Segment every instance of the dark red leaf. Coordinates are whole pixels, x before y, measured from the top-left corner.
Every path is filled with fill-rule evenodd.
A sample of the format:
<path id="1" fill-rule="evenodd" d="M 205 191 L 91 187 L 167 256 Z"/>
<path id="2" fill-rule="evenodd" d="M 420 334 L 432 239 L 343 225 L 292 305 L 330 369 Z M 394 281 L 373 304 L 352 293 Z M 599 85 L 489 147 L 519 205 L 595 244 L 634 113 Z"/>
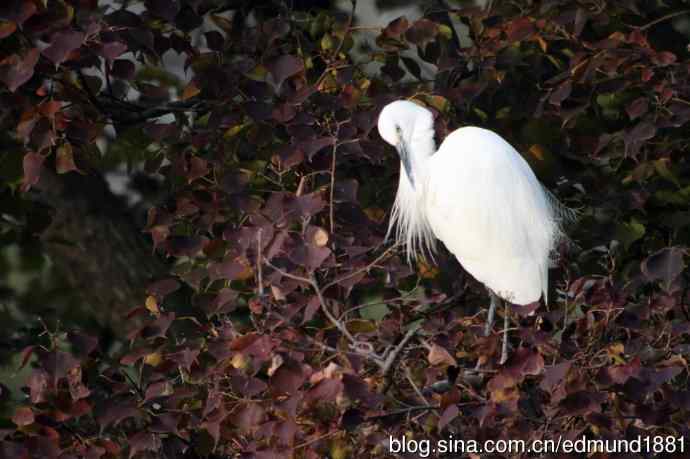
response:
<path id="1" fill-rule="evenodd" d="M 416 21 L 406 30 L 405 35 L 406 39 L 418 46 L 423 47 L 428 43 L 434 40 L 438 33 L 438 24 L 425 18 L 423 18 Z"/>
<path id="2" fill-rule="evenodd" d="M 132 79 L 134 77 L 136 68 L 133 62 L 129 60 L 125 59 L 115 59 L 112 65 L 111 74 L 117 78 L 128 80 Z"/>
<path id="3" fill-rule="evenodd" d="M 631 120 L 635 120 L 645 114 L 648 110 L 648 97 L 640 97 L 629 104 L 626 108 L 626 112 Z"/>
<path id="4" fill-rule="evenodd" d="M 0 39 L 8 37 L 16 31 L 17 27 L 16 23 L 15 23 L 11 21 L 0 20 Z"/>
<path id="5" fill-rule="evenodd" d="M 526 39 L 532 35 L 535 31 L 534 26 L 530 18 L 523 17 L 512 21 L 507 27 L 506 30 L 507 40 L 510 42 L 522 41 Z"/>
<path id="6" fill-rule="evenodd" d="M 106 404 L 105 404 L 103 412 L 96 417 L 98 423 L 102 430 L 109 426 L 118 424 L 120 422 L 125 419 L 139 416 L 139 411 L 133 402 L 120 402 L 113 400 Z"/>
<path id="7" fill-rule="evenodd" d="M 79 363 L 70 353 L 59 351 L 51 351 L 53 352 L 43 353 L 39 358 L 43 368 L 50 377 L 51 385 L 55 386 L 60 379 L 67 377 L 69 371 L 79 367 Z"/>
<path id="8" fill-rule="evenodd" d="M 71 52 L 81 47 L 84 40 L 85 36 L 82 32 L 68 30 L 56 33 L 52 38 L 50 46 L 42 51 L 42 54 L 56 65 L 60 64 L 66 60 Z"/>
<path id="9" fill-rule="evenodd" d="M 545 371 L 544 377 L 541 382 L 540 386 L 544 391 L 550 392 L 557 386 L 564 381 L 569 371 L 572 366 L 572 362 L 567 361 L 559 364 L 548 367 Z"/>
<path id="10" fill-rule="evenodd" d="M 24 348 L 21 353 L 22 358 L 21 360 L 20 369 L 24 368 L 29 361 L 35 350 L 36 346 L 31 345 Z"/>
<path id="11" fill-rule="evenodd" d="M 364 407 L 371 409 L 374 408 L 383 402 L 384 398 L 383 396 L 375 392 L 374 388 L 369 387 L 369 385 L 357 375 L 347 373 L 343 375 L 342 380 L 344 387 L 344 393 L 352 400 L 360 403 Z"/>
<path id="12" fill-rule="evenodd" d="M 220 279 L 235 280 L 241 278 L 243 273 L 247 271 L 247 266 L 239 262 L 230 260 L 220 263 L 215 263 L 209 266 L 208 272 L 209 278 L 213 281 Z"/>
<path id="13" fill-rule="evenodd" d="M 343 392 L 343 384 L 339 379 L 327 378 L 322 380 L 318 383 L 305 394 L 305 403 L 310 404 L 317 402 L 334 402 L 337 396 Z"/>
<path id="14" fill-rule="evenodd" d="M 188 184 L 195 180 L 205 176 L 209 173 L 208 162 L 204 159 L 196 156 L 192 156 L 189 161 L 190 166 L 187 178 Z"/>
<path id="15" fill-rule="evenodd" d="M 81 367 L 74 367 L 68 371 L 68 375 L 67 376 L 69 391 L 73 401 L 76 401 L 88 397 L 90 394 L 90 390 L 83 384 L 82 379 L 82 374 Z"/>
<path id="16" fill-rule="evenodd" d="M 125 52 L 126 52 L 128 48 L 126 44 L 121 42 L 113 41 L 111 42 L 103 43 L 100 50 L 100 55 L 109 60 L 114 60 Z"/>
<path id="17" fill-rule="evenodd" d="M 37 10 L 36 2 L 23 0 L 5 0 L 0 3 L 0 18 L 2 18 L 13 22 L 21 26 L 27 20 L 35 14 Z"/>
<path id="18" fill-rule="evenodd" d="M 657 53 L 653 54 L 651 59 L 653 63 L 662 67 L 670 65 L 676 62 L 677 58 L 676 55 L 668 51 L 664 51 Z"/>
<path id="19" fill-rule="evenodd" d="M 24 427 L 33 424 L 35 419 L 33 411 L 30 407 L 20 407 L 15 410 L 14 414 L 11 419 L 13 423 L 20 427 Z"/>
<path id="20" fill-rule="evenodd" d="M 282 123 L 286 123 L 290 121 L 295 117 L 296 113 L 294 106 L 288 103 L 284 103 L 274 108 L 272 112 L 272 116 L 275 121 Z"/>
<path id="21" fill-rule="evenodd" d="M 85 357 L 92 353 L 97 348 L 98 344 L 98 338 L 82 333 L 73 332 L 69 332 L 67 336 L 69 341 L 72 346 L 72 351 L 76 357 Z"/>
<path id="22" fill-rule="evenodd" d="M 34 73 L 34 68 L 39 60 L 39 49 L 33 48 L 22 56 L 14 54 L 0 61 L 0 81 L 4 82 L 11 92 L 15 92 L 18 88 L 31 79 Z"/>
<path id="23" fill-rule="evenodd" d="M 44 370 L 36 369 L 31 374 L 27 382 L 30 392 L 30 399 L 33 404 L 44 402 L 46 399 L 46 391 L 48 387 L 48 374 Z"/>
<path id="24" fill-rule="evenodd" d="M 132 459 L 137 453 L 146 451 L 157 452 L 161 450 L 161 441 L 159 435 L 145 431 L 141 431 L 129 437 L 127 442 L 130 449 L 128 459 Z"/>
<path id="25" fill-rule="evenodd" d="M 290 252 L 289 258 L 293 263 L 311 270 L 319 268 L 331 253 L 330 249 L 326 247 L 318 247 L 311 244 L 305 244 L 295 248 L 295 249 Z"/>
<path id="26" fill-rule="evenodd" d="M 172 323 L 175 318 L 175 312 L 170 312 L 161 314 L 155 322 L 144 327 L 141 331 L 141 336 L 148 339 L 160 337 L 165 337 L 168 329 Z"/>
<path id="27" fill-rule="evenodd" d="M 567 80 L 560 85 L 559 85 L 557 89 L 550 94 L 549 101 L 552 105 L 560 106 L 563 101 L 571 94 L 572 89 L 572 85 L 571 80 Z"/>
<path id="28" fill-rule="evenodd" d="M 164 397 L 172 395 L 174 391 L 172 385 L 169 381 L 166 380 L 162 381 L 156 382 L 148 386 L 146 390 L 145 397 L 144 401 L 148 401 L 152 399 L 160 397 Z"/>
<path id="29" fill-rule="evenodd" d="M 207 46 L 211 49 L 215 51 L 222 51 L 224 46 L 225 40 L 223 36 L 220 32 L 216 31 L 211 31 L 204 34 L 206 40 Z"/>
<path id="30" fill-rule="evenodd" d="M 167 355 L 166 358 L 170 359 L 189 371 L 194 363 L 196 363 L 198 357 L 200 353 L 199 349 L 184 348 L 183 350 L 173 353 Z"/>
<path id="31" fill-rule="evenodd" d="M 264 421 L 265 411 L 258 403 L 249 402 L 231 414 L 230 421 L 242 431 L 246 432 L 254 428 Z"/>
<path id="32" fill-rule="evenodd" d="M 387 37 L 396 38 L 400 37 L 409 27 L 409 23 L 407 19 L 403 16 L 402 16 L 392 21 L 383 29 L 382 34 Z"/>
<path id="33" fill-rule="evenodd" d="M 333 137 L 323 137 L 312 140 L 299 143 L 299 147 L 307 156 L 310 161 L 312 160 L 313 156 L 325 147 L 334 145 L 337 140 Z"/>
<path id="34" fill-rule="evenodd" d="M 460 414 L 460 412 L 456 404 L 451 404 L 444 410 L 438 422 L 437 427 L 440 433 L 448 424 Z"/>
<path id="35" fill-rule="evenodd" d="M 301 58 L 290 55 L 283 55 L 267 64 L 267 68 L 273 78 L 273 81 L 277 87 L 280 87 L 285 80 L 296 75 L 304 70 L 304 64 Z"/>
<path id="36" fill-rule="evenodd" d="M 180 288 L 179 282 L 173 278 L 167 278 L 155 282 L 149 285 L 146 290 L 149 294 L 154 296 L 160 302 L 167 296 L 172 293 L 176 291 Z"/>
<path id="37" fill-rule="evenodd" d="M 296 393 L 305 381 L 306 377 L 303 373 L 301 365 L 292 359 L 286 358 L 282 365 L 274 372 L 270 378 L 269 383 L 271 390 L 274 396 L 283 395 L 292 395 Z"/>
<path id="38" fill-rule="evenodd" d="M 148 10 L 154 15 L 165 19 L 169 22 L 174 22 L 176 16 L 180 11 L 180 4 L 179 0 L 146 0 L 145 4 Z"/>

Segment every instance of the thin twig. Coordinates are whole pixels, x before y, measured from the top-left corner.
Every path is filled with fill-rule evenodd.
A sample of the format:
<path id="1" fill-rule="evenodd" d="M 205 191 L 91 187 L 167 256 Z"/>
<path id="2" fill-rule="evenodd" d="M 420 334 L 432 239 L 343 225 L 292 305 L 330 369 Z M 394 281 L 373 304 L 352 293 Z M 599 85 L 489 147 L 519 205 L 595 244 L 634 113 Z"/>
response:
<path id="1" fill-rule="evenodd" d="M 278 267 L 274 265 L 269 261 L 265 260 L 264 262 L 270 267 L 279 273 L 283 276 L 299 282 L 306 283 L 311 285 L 311 280 L 305 277 L 295 275 L 285 271 Z"/>
<path id="2" fill-rule="evenodd" d="M 312 272 L 311 280 L 311 284 L 315 291 L 317 295 L 322 310 L 327 317 L 332 323 L 334 325 L 353 343 L 358 342 L 351 334 L 347 329 L 345 325 L 334 316 L 330 311 L 327 306 L 321 290 L 315 277 Z"/>
<path id="3" fill-rule="evenodd" d="M 402 414 L 405 414 L 416 411 L 422 411 L 438 409 L 440 407 L 433 405 L 422 405 L 420 406 L 414 406 L 400 409 L 391 411 L 390 412 L 377 415 L 366 418 L 368 422 L 369 421 Z"/>
<path id="4" fill-rule="evenodd" d="M 323 288 L 324 291 L 331 287 L 331 286 L 336 285 L 358 275 L 363 272 L 366 272 L 373 268 L 376 264 L 386 257 L 386 256 L 400 245 L 397 242 L 392 245 L 380 255 L 373 261 L 364 267 L 356 270 L 350 273 L 332 281 L 326 284 Z"/>
<path id="5" fill-rule="evenodd" d="M 334 203 L 335 181 L 335 177 L 337 152 L 338 144 L 337 139 L 339 134 L 340 128 L 339 123 L 335 135 L 335 141 L 333 145 L 332 152 L 332 160 L 330 172 L 330 181 L 329 212 L 330 232 L 332 236 L 335 232 L 334 213 Z"/>
<path id="6" fill-rule="evenodd" d="M 387 355 L 385 361 L 383 365 L 382 370 L 384 376 L 388 373 L 399 355 L 404 347 L 407 343 L 414 335 L 420 327 L 418 325 L 410 328 L 398 345 Z"/>
<path id="7" fill-rule="evenodd" d="M 642 31 L 646 30 L 660 23 L 678 16 L 684 15 L 690 13 L 690 8 L 685 10 L 678 11 L 670 13 L 646 24 L 646 25 L 639 27 L 639 30 Z"/>
<path id="8" fill-rule="evenodd" d="M 404 364 L 404 369 L 406 378 L 418 397 L 424 404 L 428 406 L 429 404 L 427 399 L 419 388 L 414 381 L 410 370 L 408 366 Z"/>
<path id="9" fill-rule="evenodd" d="M 261 298 L 264 294 L 264 291 L 262 269 L 262 258 L 261 260 L 262 252 L 262 232 L 263 228 L 259 228 L 257 234 L 257 265 L 258 287 L 258 294 Z"/>
<path id="10" fill-rule="evenodd" d="M 295 446 L 293 449 L 293 451 L 303 448 L 307 446 L 316 442 L 332 436 L 339 433 L 339 430 L 334 430 L 318 437 L 312 439 Z"/>

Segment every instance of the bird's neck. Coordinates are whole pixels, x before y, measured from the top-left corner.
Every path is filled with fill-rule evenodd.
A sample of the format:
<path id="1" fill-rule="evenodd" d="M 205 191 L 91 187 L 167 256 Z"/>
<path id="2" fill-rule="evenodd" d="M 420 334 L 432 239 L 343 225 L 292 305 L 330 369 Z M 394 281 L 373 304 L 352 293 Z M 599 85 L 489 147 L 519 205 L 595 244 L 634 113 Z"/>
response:
<path id="1" fill-rule="evenodd" d="M 414 176 L 415 188 L 411 184 L 403 165 L 401 162 L 399 185 L 392 212 L 387 238 L 392 232 L 393 228 L 397 227 L 395 233 L 396 239 L 406 245 L 408 261 L 426 255 L 433 256 L 435 249 L 435 239 L 426 217 L 424 201 L 428 177 L 429 160 L 436 150 L 433 134 L 433 129 L 421 136 L 419 132 L 408 141 L 411 165 Z"/>
<path id="2" fill-rule="evenodd" d="M 417 129 L 408 144 L 412 166 L 413 174 L 415 174 L 415 180 L 416 186 L 414 190 L 417 195 L 421 198 L 424 192 L 425 185 L 428 178 L 428 172 L 429 160 L 436 151 L 436 145 L 434 139 L 434 133 L 433 129 Z M 404 167 L 401 173 L 404 173 Z"/>

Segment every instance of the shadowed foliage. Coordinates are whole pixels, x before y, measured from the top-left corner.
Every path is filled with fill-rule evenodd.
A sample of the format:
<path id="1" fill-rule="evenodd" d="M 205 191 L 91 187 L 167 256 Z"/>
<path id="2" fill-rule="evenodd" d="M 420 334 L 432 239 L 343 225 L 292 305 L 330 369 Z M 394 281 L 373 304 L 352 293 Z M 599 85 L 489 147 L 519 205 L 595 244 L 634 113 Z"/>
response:
<path id="1" fill-rule="evenodd" d="M 374 31 L 358 28 L 353 11 L 321 10 L 279 1 L 146 0 L 137 14 L 118 2 L 108 6 L 96 0 L 5 0 L 0 6 L 0 238 L 4 244 L 1 271 L 40 271 L 21 290 L 7 273 L 0 288 L 2 358 L 23 381 L 0 385 L 0 458 L 143 457 L 341 458 L 387 456 L 388 437 L 488 439 L 627 439 L 659 435 L 690 438 L 688 274 L 685 265 L 690 237 L 690 174 L 689 151 L 690 91 L 688 35 L 672 25 L 687 12 L 681 2 L 590 1 L 496 2 L 489 10 L 431 1 L 422 19 L 400 17 Z M 499 366 L 499 335 L 483 336 L 486 293 L 446 252 L 434 261 L 406 265 L 403 249 L 384 240 L 399 169 L 398 156 L 377 136 L 376 117 L 386 102 L 409 97 L 434 111 L 438 141 L 461 125 L 478 125 L 497 131 L 519 150 L 548 188 L 579 214 L 553 272 L 549 307 L 536 304 L 511 309 L 510 360 Z M 122 165 L 145 200 L 136 204 L 112 193 L 104 177 Z M 182 71 L 170 72 L 163 61 L 175 55 Z"/>

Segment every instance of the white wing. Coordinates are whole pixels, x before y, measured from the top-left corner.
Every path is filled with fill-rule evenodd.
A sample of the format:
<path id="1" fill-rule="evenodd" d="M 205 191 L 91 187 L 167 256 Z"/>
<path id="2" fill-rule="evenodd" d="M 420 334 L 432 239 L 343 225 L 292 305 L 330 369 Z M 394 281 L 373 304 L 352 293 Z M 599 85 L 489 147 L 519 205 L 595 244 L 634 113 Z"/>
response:
<path id="1" fill-rule="evenodd" d="M 426 200 L 427 218 L 434 233 L 458 259 L 466 270 L 498 295 L 515 304 L 526 304 L 538 300 L 542 293 L 547 301 L 549 254 L 559 233 L 559 227 L 548 198 L 528 164 L 513 147 L 497 134 L 481 128 L 467 127 L 457 130 L 447 137 L 437 152 L 430 158 L 426 187 Z"/>

